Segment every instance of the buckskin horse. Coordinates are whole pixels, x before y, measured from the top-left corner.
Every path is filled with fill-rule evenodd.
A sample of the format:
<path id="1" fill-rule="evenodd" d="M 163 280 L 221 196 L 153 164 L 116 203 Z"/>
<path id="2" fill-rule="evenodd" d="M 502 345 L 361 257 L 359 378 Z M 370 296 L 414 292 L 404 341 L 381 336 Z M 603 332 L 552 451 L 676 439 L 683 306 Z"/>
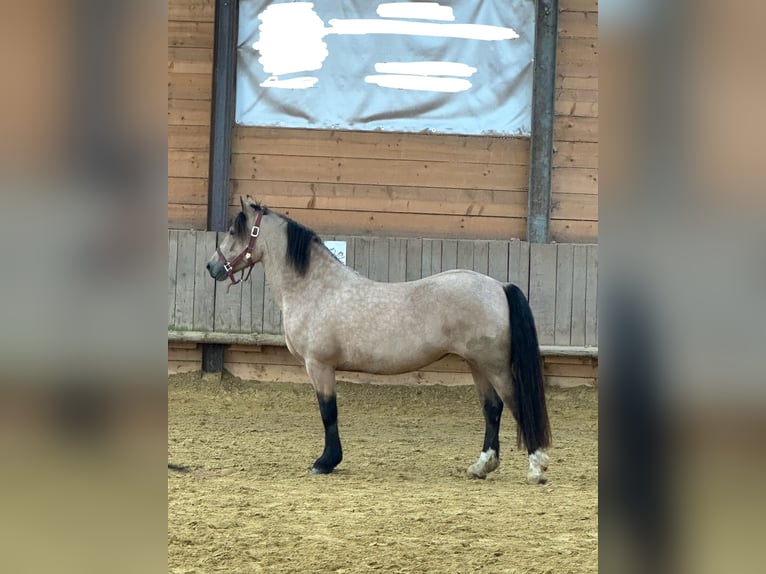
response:
<path id="1" fill-rule="evenodd" d="M 289 351 L 303 362 L 316 394 L 325 431 L 325 449 L 310 471 L 314 474 L 330 473 L 342 460 L 336 397 L 336 370 L 384 374 L 399 374 L 417 370 L 451 353 L 460 356 L 468 363 L 482 403 L 485 422 L 484 444 L 478 459 L 467 468 L 469 477 L 484 478 L 499 466 L 499 428 L 504 405 L 508 405 L 517 423 L 517 445 L 528 450 L 528 483 L 545 483 L 551 434 L 545 399 L 540 353 L 532 311 L 521 289 L 470 270 L 451 270 L 414 281 L 394 283 L 373 282 L 339 262 L 312 230 L 247 198 L 240 199 L 242 209 L 206 266 L 211 276 L 218 281 L 230 280 L 232 285 L 248 278 L 253 266 L 262 261 L 270 289 L 282 312 L 285 340 Z"/>

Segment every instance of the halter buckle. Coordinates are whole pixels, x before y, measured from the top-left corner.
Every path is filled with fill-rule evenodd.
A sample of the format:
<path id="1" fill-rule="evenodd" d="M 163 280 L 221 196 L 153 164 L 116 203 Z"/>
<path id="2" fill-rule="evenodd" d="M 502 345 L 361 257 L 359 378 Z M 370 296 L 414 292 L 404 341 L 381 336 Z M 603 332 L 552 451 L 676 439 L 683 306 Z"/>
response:
<path id="1" fill-rule="evenodd" d="M 252 238 L 256 238 L 259 236 L 260 228 L 258 225 L 254 225 L 251 230 L 251 236 Z"/>
<path id="2" fill-rule="evenodd" d="M 227 273 L 227 274 L 232 272 L 232 266 L 228 261 L 224 263 L 224 268 Z"/>

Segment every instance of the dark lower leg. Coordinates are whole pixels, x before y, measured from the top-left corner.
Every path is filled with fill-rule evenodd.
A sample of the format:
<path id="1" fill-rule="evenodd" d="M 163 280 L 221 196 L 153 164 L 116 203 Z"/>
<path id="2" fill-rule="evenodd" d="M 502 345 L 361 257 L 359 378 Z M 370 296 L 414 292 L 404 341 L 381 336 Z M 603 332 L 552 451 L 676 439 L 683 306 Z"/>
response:
<path id="1" fill-rule="evenodd" d="M 338 432 L 336 395 L 331 395 L 327 397 L 317 394 L 320 412 L 325 430 L 325 447 L 323 453 L 315 462 L 311 471 L 316 474 L 322 474 L 331 472 L 342 460 L 342 450 Z"/>
<path id="2" fill-rule="evenodd" d="M 485 437 L 482 452 L 486 452 L 492 448 L 499 458 L 499 434 L 500 422 L 503 409 L 503 402 L 496 393 L 493 391 L 483 397 L 483 408 L 485 419 Z"/>

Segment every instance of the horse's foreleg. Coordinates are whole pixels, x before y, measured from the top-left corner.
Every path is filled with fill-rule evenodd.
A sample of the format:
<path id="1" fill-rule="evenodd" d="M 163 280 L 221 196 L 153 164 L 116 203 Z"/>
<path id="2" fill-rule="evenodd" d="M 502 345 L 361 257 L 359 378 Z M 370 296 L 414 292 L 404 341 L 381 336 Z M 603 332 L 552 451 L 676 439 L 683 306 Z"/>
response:
<path id="1" fill-rule="evenodd" d="M 482 404 L 485 421 L 485 436 L 482 451 L 477 461 L 468 468 L 469 476 L 475 478 L 485 478 L 489 472 L 494 471 L 499 465 L 499 435 L 500 421 L 503 409 L 503 403 L 499 396 L 485 376 L 477 370 L 471 369 Z"/>
<path id="2" fill-rule="evenodd" d="M 311 474 L 324 474 L 329 473 L 342 461 L 342 449 L 338 430 L 335 373 L 334 368 L 314 361 L 306 360 L 306 369 L 315 389 L 325 432 L 325 445 L 323 453 L 315 462 L 311 470 Z"/>

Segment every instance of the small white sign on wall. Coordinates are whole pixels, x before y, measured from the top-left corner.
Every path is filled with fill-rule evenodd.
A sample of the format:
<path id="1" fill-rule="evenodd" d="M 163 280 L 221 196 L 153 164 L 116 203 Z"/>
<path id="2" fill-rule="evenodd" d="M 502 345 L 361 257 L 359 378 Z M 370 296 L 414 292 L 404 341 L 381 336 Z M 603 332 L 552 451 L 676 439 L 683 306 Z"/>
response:
<path id="1" fill-rule="evenodd" d="M 339 261 L 345 265 L 346 265 L 346 241 L 324 241 L 324 245 L 328 248 Z"/>

